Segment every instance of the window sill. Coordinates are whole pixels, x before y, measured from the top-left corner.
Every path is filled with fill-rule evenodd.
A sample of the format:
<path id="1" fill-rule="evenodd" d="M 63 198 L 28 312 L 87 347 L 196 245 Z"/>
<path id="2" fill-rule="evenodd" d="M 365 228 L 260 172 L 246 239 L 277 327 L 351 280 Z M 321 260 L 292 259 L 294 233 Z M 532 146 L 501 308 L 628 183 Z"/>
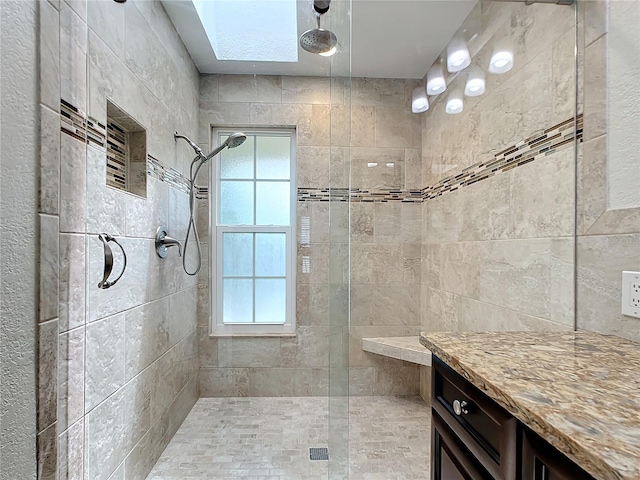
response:
<path id="1" fill-rule="evenodd" d="M 258 332 L 251 333 L 247 332 L 245 333 L 241 332 L 235 333 L 211 332 L 213 333 L 209 333 L 209 338 L 222 338 L 245 337 L 297 337 L 297 332 L 289 333 L 256 333 Z"/>

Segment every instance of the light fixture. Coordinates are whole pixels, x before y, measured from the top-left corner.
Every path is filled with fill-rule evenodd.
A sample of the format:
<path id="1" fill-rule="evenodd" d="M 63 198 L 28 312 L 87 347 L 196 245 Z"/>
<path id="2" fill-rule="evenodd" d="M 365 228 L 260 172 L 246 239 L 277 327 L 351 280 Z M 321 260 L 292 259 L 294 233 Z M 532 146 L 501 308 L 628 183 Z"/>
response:
<path id="1" fill-rule="evenodd" d="M 337 52 L 337 46 L 333 46 L 331 49 L 325 52 L 322 52 L 318 54 L 321 56 L 329 57 L 333 55 Z"/>
<path id="2" fill-rule="evenodd" d="M 489 70 L 491 73 L 498 74 L 506 73 L 512 69 L 514 64 L 514 59 L 513 55 L 510 51 L 506 50 L 501 50 L 493 53 L 490 62 L 489 66 Z"/>
<path id="3" fill-rule="evenodd" d="M 428 95 L 437 95 L 444 92 L 446 89 L 446 81 L 444 75 L 444 73 L 439 61 L 428 71 L 427 76 L 426 91 Z"/>
<path id="4" fill-rule="evenodd" d="M 485 91 L 485 79 L 484 74 L 480 68 L 476 64 L 470 69 L 465 87 L 465 95 L 469 97 L 474 97 L 482 95 Z"/>
<path id="5" fill-rule="evenodd" d="M 412 113 L 423 113 L 429 109 L 429 104 L 426 92 L 424 88 L 420 86 L 414 89 L 412 95 Z"/>
<path id="6" fill-rule="evenodd" d="M 462 37 L 455 37 L 450 43 L 447 48 L 447 68 L 450 73 L 460 72 L 469 66 L 471 62 L 471 57 L 466 43 Z"/>
<path id="7" fill-rule="evenodd" d="M 447 101 L 445 109 L 446 113 L 451 114 L 458 114 L 462 112 L 464 108 L 462 93 L 458 90 L 456 90 L 450 94 Z"/>

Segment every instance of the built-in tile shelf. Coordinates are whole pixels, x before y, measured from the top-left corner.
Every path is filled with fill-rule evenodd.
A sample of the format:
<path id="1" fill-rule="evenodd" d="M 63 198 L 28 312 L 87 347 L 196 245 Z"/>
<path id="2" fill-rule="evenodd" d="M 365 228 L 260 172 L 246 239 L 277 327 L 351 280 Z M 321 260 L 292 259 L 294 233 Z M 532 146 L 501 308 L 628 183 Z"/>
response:
<path id="1" fill-rule="evenodd" d="M 364 338 L 362 339 L 364 351 L 421 365 L 427 366 L 431 366 L 431 352 L 424 347 L 420 342 L 420 336 L 409 336 L 405 337 L 392 337 Z"/>

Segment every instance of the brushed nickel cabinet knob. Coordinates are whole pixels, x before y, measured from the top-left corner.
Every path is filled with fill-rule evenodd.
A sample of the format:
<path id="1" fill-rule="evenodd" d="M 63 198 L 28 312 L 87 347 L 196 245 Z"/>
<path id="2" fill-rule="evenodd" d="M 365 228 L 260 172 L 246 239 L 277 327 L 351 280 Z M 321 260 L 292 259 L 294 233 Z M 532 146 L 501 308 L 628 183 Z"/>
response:
<path id="1" fill-rule="evenodd" d="M 456 400 L 453 401 L 453 409 L 456 415 L 461 416 L 461 415 L 465 415 L 469 413 L 468 406 L 469 405 L 467 401 L 460 401 L 456 399 Z"/>

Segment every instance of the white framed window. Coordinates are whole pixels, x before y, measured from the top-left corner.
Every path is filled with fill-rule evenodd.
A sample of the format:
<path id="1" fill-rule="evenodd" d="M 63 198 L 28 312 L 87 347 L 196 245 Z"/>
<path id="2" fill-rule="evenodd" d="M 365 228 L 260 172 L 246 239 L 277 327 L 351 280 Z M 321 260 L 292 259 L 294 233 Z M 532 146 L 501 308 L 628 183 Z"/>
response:
<path id="1" fill-rule="evenodd" d="M 242 129 L 247 136 L 246 142 L 235 148 L 222 150 L 211 172 L 211 215 L 212 219 L 210 277 L 212 286 L 210 295 L 212 335 L 221 336 L 291 335 L 295 333 L 295 268 L 296 254 L 295 221 L 296 216 L 295 153 L 296 138 L 294 129 Z M 225 129 L 213 129 L 213 143 L 220 146 L 234 130 Z"/>

